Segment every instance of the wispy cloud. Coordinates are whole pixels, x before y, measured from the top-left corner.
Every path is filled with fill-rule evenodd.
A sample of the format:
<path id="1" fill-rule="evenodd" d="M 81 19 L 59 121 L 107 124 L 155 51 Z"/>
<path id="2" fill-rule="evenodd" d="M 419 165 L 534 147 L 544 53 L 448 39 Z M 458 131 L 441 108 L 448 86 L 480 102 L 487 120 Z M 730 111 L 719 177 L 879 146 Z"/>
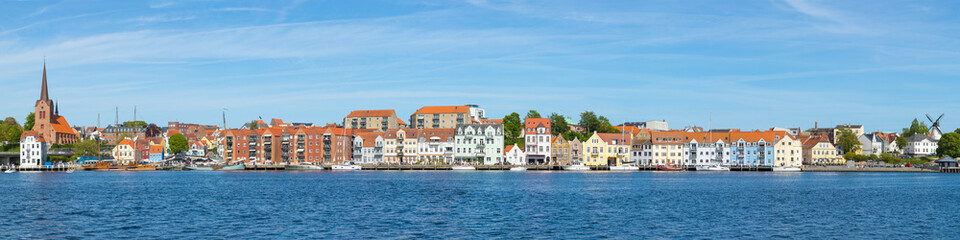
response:
<path id="1" fill-rule="evenodd" d="M 794 10 L 800 13 L 819 20 L 824 20 L 829 22 L 832 24 L 820 26 L 825 30 L 827 30 L 842 33 L 867 33 L 868 30 L 851 19 L 848 14 L 812 3 L 808 0 L 782 0 L 790 7 Z"/>
<path id="2" fill-rule="evenodd" d="M 157 16 L 145 17 L 141 17 L 132 19 L 132 21 L 148 23 L 160 23 L 167 22 L 184 21 L 196 19 L 196 16 L 178 16 L 174 17 L 174 16 L 159 15 Z"/>
<path id="3" fill-rule="evenodd" d="M 155 8 L 153 9 L 159 8 L 163 8 L 171 6 L 175 4 L 174 2 L 159 2 L 157 3 L 153 3 L 148 6 L 151 8 Z"/>

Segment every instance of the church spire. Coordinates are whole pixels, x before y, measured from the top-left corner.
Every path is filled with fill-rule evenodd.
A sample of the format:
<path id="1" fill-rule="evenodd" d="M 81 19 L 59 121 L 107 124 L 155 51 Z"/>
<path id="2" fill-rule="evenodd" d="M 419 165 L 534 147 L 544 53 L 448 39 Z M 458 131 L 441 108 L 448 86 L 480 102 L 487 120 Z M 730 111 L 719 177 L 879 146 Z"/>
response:
<path id="1" fill-rule="evenodd" d="M 55 111 L 54 109 L 54 115 L 59 115 L 59 100 L 57 100 L 54 106 Z"/>
<path id="2" fill-rule="evenodd" d="M 41 91 L 40 100 L 48 100 L 47 81 L 45 63 L 45 58 L 44 60 L 43 67 L 43 71 L 42 86 Z"/>

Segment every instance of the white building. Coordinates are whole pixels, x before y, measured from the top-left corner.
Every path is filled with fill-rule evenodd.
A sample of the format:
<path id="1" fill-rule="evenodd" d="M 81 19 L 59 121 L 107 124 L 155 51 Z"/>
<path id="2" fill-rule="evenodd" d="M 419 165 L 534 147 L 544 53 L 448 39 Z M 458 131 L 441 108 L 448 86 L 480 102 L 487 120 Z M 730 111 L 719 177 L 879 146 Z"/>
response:
<path id="1" fill-rule="evenodd" d="M 430 165 L 435 164 L 454 164 L 454 145 L 455 139 L 454 135 L 455 131 L 453 128 L 432 128 L 430 129 L 421 129 L 418 143 L 419 153 L 419 162 L 422 164 L 426 164 Z"/>
<path id="2" fill-rule="evenodd" d="M 858 137 L 858 139 L 861 145 L 861 150 L 863 155 L 875 155 L 879 156 L 880 154 L 884 152 L 884 142 L 885 142 L 879 134 L 872 133 L 868 134 L 864 134 Z"/>
<path id="3" fill-rule="evenodd" d="M 907 139 L 907 144 L 903 150 L 905 155 L 916 156 L 927 156 L 932 155 L 936 153 L 937 145 L 937 141 L 935 141 L 931 138 L 925 135 L 921 134 L 915 134 Z"/>
<path id="4" fill-rule="evenodd" d="M 454 155 L 456 164 L 479 164 L 492 165 L 504 162 L 503 157 L 503 144 L 504 138 L 503 125 L 499 124 L 458 124 L 455 130 L 455 138 Z"/>
<path id="5" fill-rule="evenodd" d="M 384 147 L 385 143 L 382 132 L 363 132 L 355 135 L 353 142 L 353 161 L 358 164 L 380 164 L 384 163 Z"/>
<path id="6" fill-rule="evenodd" d="M 36 167 L 42 165 L 47 159 L 47 144 L 42 136 L 35 131 L 23 131 L 20 140 L 20 167 Z"/>
<path id="7" fill-rule="evenodd" d="M 773 130 L 775 135 L 774 140 L 775 140 L 774 147 L 774 167 L 802 167 L 803 159 L 802 150 L 803 152 L 802 144 L 799 138 L 795 137 L 796 135 L 789 134 L 789 132 L 784 132 Z"/>
<path id="8" fill-rule="evenodd" d="M 506 160 L 507 164 L 514 165 L 522 165 L 526 164 L 526 157 L 524 151 L 515 144 L 514 145 L 510 145 L 505 148 L 506 151 L 504 157 Z"/>
<path id="9" fill-rule="evenodd" d="M 551 139 L 552 138 L 551 131 L 550 119 L 546 118 L 525 118 L 524 130 L 525 148 L 523 152 L 526 153 L 526 164 L 546 164 L 551 158 L 552 152 L 551 148 L 552 144 Z"/>
<path id="10" fill-rule="evenodd" d="M 187 155 L 192 156 L 204 156 L 205 154 L 205 149 L 206 151 L 205 145 L 200 142 L 193 142 L 189 144 L 189 149 L 187 153 Z"/>
<path id="11" fill-rule="evenodd" d="M 129 139 L 124 139 L 116 145 L 112 151 L 112 155 L 115 159 L 121 163 L 126 163 L 135 161 L 135 155 L 134 142 Z"/>

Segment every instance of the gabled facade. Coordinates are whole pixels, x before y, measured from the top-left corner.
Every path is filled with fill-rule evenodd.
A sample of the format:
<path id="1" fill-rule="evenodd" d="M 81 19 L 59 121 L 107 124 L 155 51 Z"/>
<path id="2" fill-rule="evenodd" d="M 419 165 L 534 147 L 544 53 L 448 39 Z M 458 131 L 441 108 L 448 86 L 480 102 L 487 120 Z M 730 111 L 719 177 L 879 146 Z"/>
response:
<path id="1" fill-rule="evenodd" d="M 384 139 L 383 137 L 384 133 L 380 132 L 363 132 L 355 135 L 353 139 L 353 161 L 358 164 L 384 164 Z"/>
<path id="2" fill-rule="evenodd" d="M 552 159 L 549 161 L 554 164 L 566 165 L 572 163 L 570 142 L 565 139 L 561 136 L 557 136 L 552 138 L 551 145 L 552 152 L 551 155 Z M 505 150 L 509 151 L 510 146 L 507 147 L 509 148 Z"/>
<path id="3" fill-rule="evenodd" d="M 418 163 L 427 165 L 444 164 L 453 164 L 454 160 L 455 134 L 455 129 L 451 128 L 433 128 L 431 129 L 419 129 L 418 148 Z"/>
<path id="4" fill-rule="evenodd" d="M 617 166 L 626 164 L 630 162 L 630 151 L 631 147 L 629 135 L 621 133 L 595 133 L 582 144 L 585 165 L 596 166 Z"/>
<path id="5" fill-rule="evenodd" d="M 503 125 L 497 124 L 461 124 L 456 126 L 455 131 L 454 155 L 456 164 L 482 164 L 491 165 L 504 163 L 503 154 L 503 150 L 504 146 L 503 141 L 504 138 Z"/>
<path id="6" fill-rule="evenodd" d="M 123 139 L 115 146 L 112 152 L 112 156 L 120 163 L 131 163 L 135 161 L 136 156 L 136 152 L 134 146 L 134 142 L 129 139 Z"/>
<path id="7" fill-rule="evenodd" d="M 37 133 L 52 144 L 72 144 L 78 142 L 78 136 L 75 130 L 71 128 L 65 117 L 59 115 L 59 111 L 58 106 L 49 98 L 47 88 L 47 80 L 45 64 L 44 62 L 42 82 L 40 97 L 35 103 L 34 120 L 34 126 L 31 130 Z"/>
<path id="8" fill-rule="evenodd" d="M 734 149 L 725 142 L 729 139 L 730 133 L 726 132 L 686 132 L 683 141 L 683 165 L 688 166 L 719 166 L 717 165 L 728 166 L 731 164 L 731 151 Z"/>
<path id="9" fill-rule="evenodd" d="M 419 145 L 419 138 L 420 129 L 414 129 L 406 128 L 406 129 L 387 130 L 384 135 L 385 141 L 384 154 L 386 162 L 390 164 L 417 164 L 419 157 L 418 151 Z"/>
<path id="10" fill-rule="evenodd" d="M 783 131 L 774 131 L 775 137 L 773 167 L 801 167 L 803 163 L 802 144 L 800 140 L 790 133 Z"/>
<path id="11" fill-rule="evenodd" d="M 839 152 L 835 145 L 830 140 L 824 136 L 810 136 L 803 140 L 803 160 L 805 165 L 841 165 L 846 163 L 843 158 L 839 156 Z"/>
<path id="12" fill-rule="evenodd" d="M 527 164 L 545 164 L 549 163 L 552 154 L 551 149 L 551 130 L 550 119 L 546 118 L 525 118 L 524 128 L 525 150 Z"/>
<path id="13" fill-rule="evenodd" d="M 506 146 L 505 151 L 504 157 L 507 164 L 512 165 L 522 165 L 526 164 L 526 158 L 525 154 L 521 148 L 515 144 Z"/>
<path id="14" fill-rule="evenodd" d="M 20 137 L 20 167 L 37 167 L 43 164 L 43 162 L 47 161 L 47 150 L 48 146 L 42 135 L 35 131 L 23 131 Z"/>

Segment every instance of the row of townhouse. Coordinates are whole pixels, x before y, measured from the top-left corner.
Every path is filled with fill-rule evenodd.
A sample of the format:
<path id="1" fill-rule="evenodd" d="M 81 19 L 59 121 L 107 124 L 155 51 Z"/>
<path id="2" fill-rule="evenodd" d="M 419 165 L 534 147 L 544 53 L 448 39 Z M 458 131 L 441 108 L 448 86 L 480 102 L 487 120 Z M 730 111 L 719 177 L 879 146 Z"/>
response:
<path id="1" fill-rule="evenodd" d="M 415 128 L 391 129 L 384 131 L 359 132 L 353 136 L 353 152 L 354 162 L 362 164 L 419 164 L 423 165 L 442 164 L 503 164 L 503 127 L 499 124 L 475 124 L 461 124 L 453 128 L 416 129 Z"/>

